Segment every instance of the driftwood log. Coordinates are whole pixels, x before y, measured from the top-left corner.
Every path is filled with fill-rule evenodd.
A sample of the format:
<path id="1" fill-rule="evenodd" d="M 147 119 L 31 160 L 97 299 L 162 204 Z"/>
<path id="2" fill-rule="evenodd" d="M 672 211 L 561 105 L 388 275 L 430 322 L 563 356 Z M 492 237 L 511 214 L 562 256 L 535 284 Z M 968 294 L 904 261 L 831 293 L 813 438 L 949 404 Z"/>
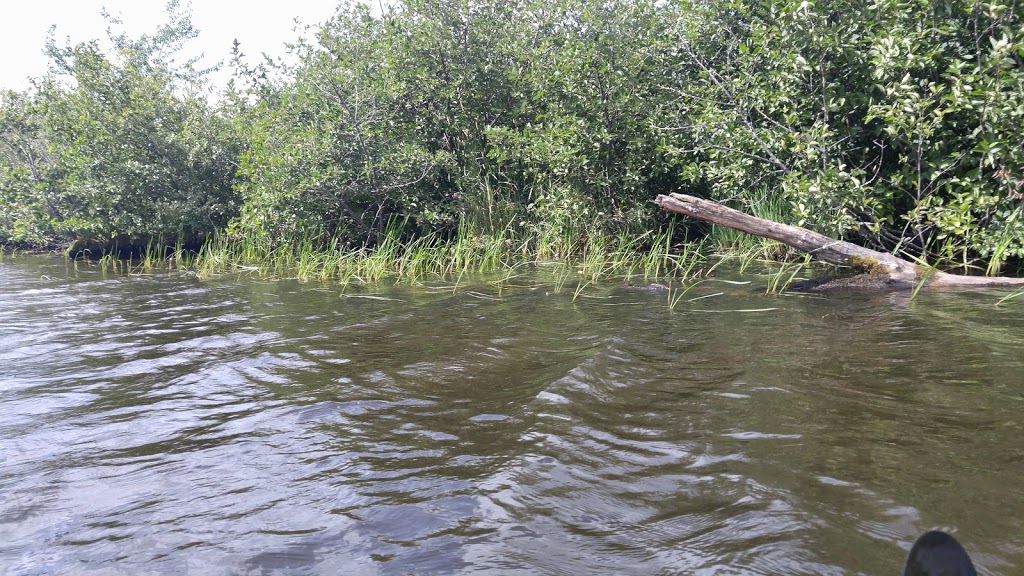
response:
<path id="1" fill-rule="evenodd" d="M 901 285 L 915 286 L 924 281 L 926 285 L 937 287 L 971 287 L 1013 285 L 1024 285 L 1024 278 L 967 276 L 946 273 L 922 266 L 886 253 L 876 251 L 844 241 L 834 239 L 801 227 L 783 224 L 752 216 L 712 201 L 682 194 L 658 195 L 656 202 L 662 209 L 762 237 L 776 240 L 824 262 L 856 268 L 878 279 Z"/>

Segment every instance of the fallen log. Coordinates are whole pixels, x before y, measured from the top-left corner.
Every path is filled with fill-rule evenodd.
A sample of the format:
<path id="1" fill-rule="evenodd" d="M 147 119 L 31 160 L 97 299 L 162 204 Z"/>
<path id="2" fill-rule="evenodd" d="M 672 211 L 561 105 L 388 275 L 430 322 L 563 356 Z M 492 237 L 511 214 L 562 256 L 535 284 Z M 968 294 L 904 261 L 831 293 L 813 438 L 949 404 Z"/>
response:
<path id="1" fill-rule="evenodd" d="M 927 286 L 944 287 L 970 287 L 1024 285 L 1024 278 L 967 276 L 946 273 L 899 258 L 891 254 L 876 251 L 841 240 L 837 240 L 801 227 L 779 223 L 752 216 L 712 201 L 682 194 L 659 195 L 655 201 L 662 209 L 762 237 L 776 240 L 824 262 L 853 267 L 879 280 L 902 285 L 915 286 L 924 282 Z"/>

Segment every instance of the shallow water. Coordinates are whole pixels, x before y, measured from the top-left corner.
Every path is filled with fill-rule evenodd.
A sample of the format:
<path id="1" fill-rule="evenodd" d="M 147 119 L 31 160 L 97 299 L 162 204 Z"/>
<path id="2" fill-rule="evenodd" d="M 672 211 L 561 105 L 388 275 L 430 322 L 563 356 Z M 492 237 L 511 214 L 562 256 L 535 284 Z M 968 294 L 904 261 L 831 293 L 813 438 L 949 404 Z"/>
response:
<path id="1" fill-rule="evenodd" d="M 494 285 L 401 287 L 367 290 L 239 277 L 200 280 L 187 274 L 112 276 L 43 257 L 18 257 L 0 265 L 0 574 L 514 574 L 897 574 L 913 538 L 930 527 L 944 528 L 960 538 L 984 574 L 1024 573 L 1024 298 L 994 305 L 1007 291 L 905 294 L 764 295 L 763 284 L 701 283 L 672 311 L 665 295 L 597 285 L 578 298 L 537 276 L 499 290 Z"/>

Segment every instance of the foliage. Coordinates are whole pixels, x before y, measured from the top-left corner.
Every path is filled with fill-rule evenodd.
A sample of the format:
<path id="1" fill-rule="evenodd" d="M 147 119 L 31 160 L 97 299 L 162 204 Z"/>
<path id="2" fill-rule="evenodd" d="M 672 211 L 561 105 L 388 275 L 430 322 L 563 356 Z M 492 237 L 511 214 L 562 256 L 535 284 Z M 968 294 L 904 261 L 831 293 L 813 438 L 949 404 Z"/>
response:
<path id="1" fill-rule="evenodd" d="M 979 256 L 989 258 L 991 272 L 1008 256 L 1024 257 L 1024 236 L 1020 227 L 1021 129 L 1024 41 L 1021 15 L 1013 3 L 913 0 L 739 1 L 712 4 L 685 1 L 675 4 L 680 51 L 690 62 L 681 62 L 666 89 L 680 96 L 662 125 L 681 134 L 670 146 L 689 179 L 705 182 L 719 199 L 742 197 L 762 183 L 781 190 L 792 207 L 794 220 L 835 236 L 852 235 L 876 247 L 940 256 L 969 265 Z"/>
<path id="2" fill-rule="evenodd" d="M 0 241 L 48 243 L 84 238 L 143 240 L 160 237 L 198 238 L 216 231 L 268 253 L 290 246 L 312 246 L 327 252 L 363 251 L 392 242 L 487 237 L 542 258 L 582 257 L 603 239 L 667 228 L 670 219 L 649 202 L 658 194 L 681 189 L 877 248 L 990 272 L 1024 259 L 1024 21 L 1015 0 L 551 0 L 407 0 L 386 5 L 342 5 L 335 16 L 290 46 L 290 58 L 250 65 L 237 47 L 234 81 L 216 109 L 205 96 L 201 71 L 174 60 L 179 46 L 195 34 L 185 13 L 169 3 L 169 22 L 151 37 L 110 36 L 110 52 L 96 42 L 48 48 L 56 70 L 26 94 L 5 94 L 0 103 Z M 736 236 L 697 224 L 677 231 L 739 246 Z"/>
<path id="3" fill-rule="evenodd" d="M 426 148 L 408 123 L 400 120 L 401 86 L 394 81 L 396 72 L 387 52 L 389 28 L 383 21 L 371 17 L 366 7 L 357 7 L 340 14 L 319 31 L 316 44 L 298 43 L 291 48 L 300 61 L 289 80 L 271 89 L 256 81 L 248 91 L 233 94 L 240 130 L 246 134 L 247 148 L 242 156 L 240 190 L 246 205 L 234 229 L 239 233 L 255 233 L 271 243 L 291 242 L 312 234 L 367 246 L 381 241 L 387 221 L 398 213 L 428 219 L 443 199 L 429 187 L 416 184 L 436 180 L 437 166 L 447 161 L 442 152 Z"/>
<path id="4" fill-rule="evenodd" d="M 415 0 L 396 5 L 377 18 L 366 5 L 342 9 L 336 18 L 321 27 L 314 44 L 298 43 L 292 49 L 300 63 L 282 85 L 270 91 L 254 69 L 233 100 L 245 111 L 239 116 L 252 135 L 243 163 L 245 208 L 239 228 L 259 229 L 277 242 L 316 230 L 325 237 L 343 237 L 348 244 L 374 245 L 388 220 L 399 215 L 421 232 L 450 229 L 463 220 L 491 234 L 518 220 L 535 234 L 563 238 L 641 222 L 651 214 L 649 193 L 670 189 L 666 163 L 658 163 L 657 141 L 648 117 L 664 26 L 653 3 L 598 0 L 583 2 L 440 2 Z"/>
<path id="5" fill-rule="evenodd" d="M 12 223 L 7 234 L 11 240 L 44 244 L 81 239 L 106 244 L 117 241 L 144 244 L 149 238 L 160 237 L 196 241 L 226 225 L 236 211 L 232 181 L 238 148 L 226 130 L 226 122 L 211 111 L 201 92 L 201 74 L 188 62 L 178 65 L 173 58 L 184 42 L 196 34 L 188 19 L 173 2 L 168 5 L 169 22 L 152 35 L 134 39 L 110 32 L 111 53 L 107 54 L 98 41 L 60 46 L 52 36 L 46 47 L 52 61 L 52 73 L 38 82 L 33 94 L 5 100 L 5 121 L 20 109 L 20 122 L 4 121 L 4 141 L 32 138 L 32 146 L 19 146 L 20 154 L 7 158 L 1 202 Z"/>
<path id="6" fill-rule="evenodd" d="M 26 95 L 8 91 L 0 94 L 0 244 L 15 243 L 46 244 L 53 235 L 49 222 L 57 215 L 53 203 L 50 182 L 53 163 L 43 133 L 41 113 L 38 104 Z"/>
<path id="7" fill-rule="evenodd" d="M 667 24 L 656 3 L 644 1 L 598 0 L 583 2 L 564 0 L 524 6 L 527 28 L 518 35 L 530 41 L 523 47 L 517 77 L 526 93 L 525 109 L 532 113 L 516 122 L 490 126 L 487 131 L 490 147 L 487 154 L 504 170 L 518 169 L 539 192 L 529 197 L 535 214 L 541 221 L 558 230 L 577 225 L 580 220 L 600 226 L 633 226 L 650 218 L 652 195 L 674 189 L 677 184 L 659 148 L 659 135 L 650 120 L 660 101 L 659 84 L 668 43 Z"/>

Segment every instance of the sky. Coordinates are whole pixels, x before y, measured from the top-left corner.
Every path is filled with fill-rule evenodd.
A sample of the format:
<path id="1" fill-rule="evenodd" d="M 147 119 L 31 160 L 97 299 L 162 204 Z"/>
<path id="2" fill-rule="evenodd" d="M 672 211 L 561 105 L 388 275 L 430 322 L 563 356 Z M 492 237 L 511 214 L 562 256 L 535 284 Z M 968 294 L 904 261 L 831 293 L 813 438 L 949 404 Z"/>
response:
<path id="1" fill-rule="evenodd" d="M 73 42 L 106 38 L 107 23 L 100 14 L 103 8 L 123 21 L 125 30 L 133 37 L 152 32 L 164 21 L 165 0 L 0 0 L 0 87 L 18 90 L 29 88 L 28 77 L 39 77 L 46 73 L 48 62 L 43 52 L 49 26 L 56 25 L 59 42 L 69 36 Z M 191 0 L 193 25 L 200 30 L 199 37 L 189 42 L 189 54 L 205 54 L 203 65 L 211 65 L 219 61 L 225 62 L 224 70 L 212 79 L 221 86 L 229 78 L 226 70 L 233 40 L 237 38 L 250 63 L 258 62 L 261 52 L 277 57 L 285 54 L 284 43 L 296 39 L 299 33 L 294 30 L 296 17 L 304 24 L 314 24 L 327 20 L 336 10 L 339 0 Z"/>

